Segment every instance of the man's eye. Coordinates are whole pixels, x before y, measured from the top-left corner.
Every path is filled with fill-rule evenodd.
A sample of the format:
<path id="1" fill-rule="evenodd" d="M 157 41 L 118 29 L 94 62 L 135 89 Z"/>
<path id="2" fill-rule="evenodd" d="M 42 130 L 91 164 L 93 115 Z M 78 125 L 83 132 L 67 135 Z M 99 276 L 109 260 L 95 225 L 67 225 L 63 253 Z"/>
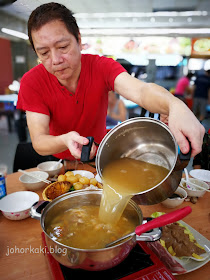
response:
<path id="1" fill-rule="evenodd" d="M 67 48 L 68 45 L 60 47 L 60 49 L 64 49 Z"/>
<path id="2" fill-rule="evenodd" d="M 40 55 L 44 56 L 47 55 L 48 52 L 45 52 Z"/>

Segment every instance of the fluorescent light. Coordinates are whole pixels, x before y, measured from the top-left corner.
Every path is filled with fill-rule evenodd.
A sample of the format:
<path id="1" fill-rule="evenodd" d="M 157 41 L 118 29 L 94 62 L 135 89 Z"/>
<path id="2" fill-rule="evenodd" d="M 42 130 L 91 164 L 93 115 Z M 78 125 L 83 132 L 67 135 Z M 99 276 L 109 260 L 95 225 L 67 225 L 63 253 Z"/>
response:
<path id="1" fill-rule="evenodd" d="M 75 13 L 74 15 L 76 19 L 93 18 L 114 18 L 118 17 L 125 18 L 130 18 L 137 17 L 135 18 L 142 17 L 142 18 L 149 17 L 182 17 L 201 16 L 207 16 L 209 12 L 205 11 L 190 11 L 180 12 L 172 11 L 170 12 L 152 12 L 148 13 L 132 12 L 124 12 L 126 13 L 121 12 L 101 13 Z"/>
<path id="2" fill-rule="evenodd" d="M 180 28 L 162 29 L 161 28 L 157 29 L 153 28 L 152 30 L 151 28 L 145 29 L 110 29 L 87 29 L 81 28 L 80 30 L 82 35 L 99 35 L 97 34 L 104 35 L 111 35 L 109 36 L 118 35 L 125 35 L 129 34 L 136 35 L 155 35 L 184 34 L 203 34 L 205 35 L 210 34 L 210 28 L 194 28 L 184 29 Z"/>
<path id="3" fill-rule="evenodd" d="M 17 31 L 5 28 L 3 28 L 0 30 L 4 33 L 17 37 L 22 39 L 26 40 L 30 39 L 27 37 L 29 36 L 24 33 Z"/>

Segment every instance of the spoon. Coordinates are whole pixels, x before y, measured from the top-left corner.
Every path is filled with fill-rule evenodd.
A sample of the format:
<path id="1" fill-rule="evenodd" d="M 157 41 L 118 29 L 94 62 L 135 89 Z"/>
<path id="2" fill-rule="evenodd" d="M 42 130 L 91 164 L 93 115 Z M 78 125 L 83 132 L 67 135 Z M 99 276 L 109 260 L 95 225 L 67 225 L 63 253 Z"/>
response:
<path id="1" fill-rule="evenodd" d="M 60 160 L 53 165 L 49 168 L 49 171 L 52 170 L 56 169 L 59 164 L 62 160 L 61 158 Z"/>
<path id="2" fill-rule="evenodd" d="M 188 186 L 189 178 L 188 172 L 186 168 L 184 168 L 184 170 L 186 178 L 186 184 L 187 188 L 189 188 L 190 190 L 190 188 L 189 184 Z"/>
<path id="3" fill-rule="evenodd" d="M 191 182 L 190 181 L 190 185 L 195 186 L 193 187 L 198 188 L 204 190 L 208 192 L 210 192 L 210 190 L 207 189 L 203 187 L 198 185 Z M 183 183 L 184 181 L 187 185 L 187 180 L 183 179 Z M 190 186 L 187 187 L 190 188 Z"/>
<path id="4" fill-rule="evenodd" d="M 144 224 L 140 225 L 136 227 L 135 232 L 130 233 L 110 243 L 106 244 L 105 248 L 112 246 L 121 241 L 133 235 L 140 235 L 150 230 L 155 228 L 164 226 L 166 225 L 177 221 L 180 220 L 186 216 L 191 213 L 192 210 L 190 206 L 187 206 L 182 208 L 163 215 L 152 220 Z"/>

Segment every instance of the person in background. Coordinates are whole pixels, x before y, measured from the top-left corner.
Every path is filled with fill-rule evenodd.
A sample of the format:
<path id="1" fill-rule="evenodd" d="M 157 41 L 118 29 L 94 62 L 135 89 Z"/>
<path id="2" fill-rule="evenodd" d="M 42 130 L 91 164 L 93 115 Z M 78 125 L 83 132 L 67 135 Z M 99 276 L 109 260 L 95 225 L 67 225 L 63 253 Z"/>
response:
<path id="1" fill-rule="evenodd" d="M 161 120 L 167 121 L 169 128 L 174 135 L 182 152 L 187 154 L 190 149 L 188 139 L 191 143 L 192 151 L 191 155 L 194 156 L 201 151 L 203 137 L 205 129 L 186 105 L 162 87 L 152 83 L 145 83 L 129 75 L 120 64 L 112 59 L 97 55 L 81 54 L 82 45 L 80 32 L 76 21 L 71 11 L 63 5 L 51 2 L 40 6 L 33 11 L 29 18 L 28 25 L 28 33 L 30 42 L 41 62 L 22 77 L 18 99 L 17 108 L 26 111 L 27 122 L 34 149 L 41 155 L 53 155 L 59 158 L 68 160 L 81 158 L 82 147 L 90 142 L 86 137 L 92 135 L 98 144 L 106 134 L 106 119 L 108 104 L 108 92 L 111 90 L 130 100 L 149 111 L 161 114 Z M 96 155 L 96 144 L 93 143 L 90 155 L 90 159 Z"/>
<path id="2" fill-rule="evenodd" d="M 192 91 L 192 88 L 190 86 L 190 81 L 193 75 L 192 73 L 188 73 L 186 76 L 182 77 L 178 80 L 177 85 L 176 83 L 175 93 L 174 95 L 178 98 L 182 100 L 184 103 L 185 101 L 185 95 L 191 95 Z"/>
<path id="3" fill-rule="evenodd" d="M 207 110 L 206 108 L 209 103 L 210 105 L 210 70 L 206 70 L 204 74 L 198 76 L 196 80 L 195 81 L 193 96 L 193 111 L 194 113 L 200 121 L 203 121 L 204 120 L 206 116 Z"/>
<path id="4" fill-rule="evenodd" d="M 118 124 L 118 122 L 121 122 L 126 120 L 127 116 L 127 110 L 125 106 L 123 101 L 119 99 L 119 95 L 118 95 L 113 91 L 109 91 L 108 96 L 108 108 L 106 120 L 106 126 L 113 126 Z"/>
<path id="5" fill-rule="evenodd" d="M 201 169 L 210 170 L 210 130 L 209 128 L 208 133 L 205 133 L 203 140 L 202 151 L 194 157 L 193 162 L 193 168 L 196 169 Z"/>

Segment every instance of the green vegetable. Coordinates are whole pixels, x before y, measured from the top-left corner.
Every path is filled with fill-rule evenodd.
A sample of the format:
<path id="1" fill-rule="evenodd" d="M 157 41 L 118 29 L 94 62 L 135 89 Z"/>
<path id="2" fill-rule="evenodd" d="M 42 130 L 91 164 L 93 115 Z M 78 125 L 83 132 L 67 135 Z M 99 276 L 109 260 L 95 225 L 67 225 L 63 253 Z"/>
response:
<path id="1" fill-rule="evenodd" d="M 156 218 L 165 214 L 164 212 L 155 212 L 151 214 L 152 219 L 153 218 Z"/>

